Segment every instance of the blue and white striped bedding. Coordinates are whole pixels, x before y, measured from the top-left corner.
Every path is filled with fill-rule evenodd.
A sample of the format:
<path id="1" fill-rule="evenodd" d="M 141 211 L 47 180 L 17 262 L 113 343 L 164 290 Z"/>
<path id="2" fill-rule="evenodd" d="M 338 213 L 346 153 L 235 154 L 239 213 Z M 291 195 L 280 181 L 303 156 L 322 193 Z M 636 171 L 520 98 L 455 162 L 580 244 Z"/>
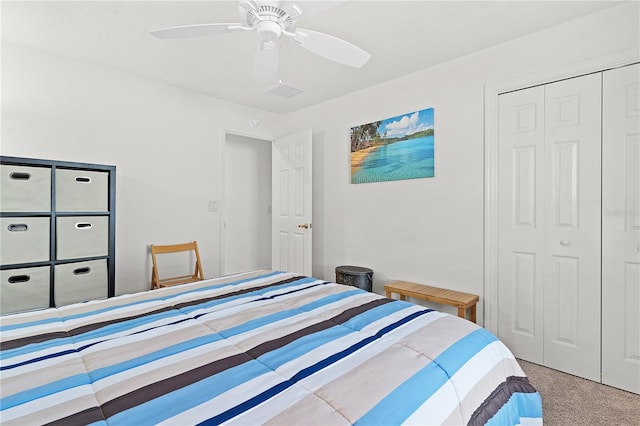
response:
<path id="1" fill-rule="evenodd" d="M 466 320 L 401 301 L 396 301 L 350 287 L 288 273 L 257 271 L 251 273 L 53 309 L 1 317 L 1 378 L 0 421 L 4 424 L 121 424 L 138 425 L 163 424 L 315 424 L 324 425 L 359 424 L 541 424 L 541 401 L 511 353 L 492 334 Z"/>

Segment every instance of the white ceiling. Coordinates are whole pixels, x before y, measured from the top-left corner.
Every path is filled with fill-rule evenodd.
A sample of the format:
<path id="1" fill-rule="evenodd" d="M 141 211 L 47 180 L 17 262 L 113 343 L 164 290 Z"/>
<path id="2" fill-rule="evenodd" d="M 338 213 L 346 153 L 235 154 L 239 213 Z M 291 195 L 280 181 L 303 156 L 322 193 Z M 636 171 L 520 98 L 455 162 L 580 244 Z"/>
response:
<path id="1" fill-rule="evenodd" d="M 2 40 L 92 62 L 230 101 L 282 114 L 305 107 L 394 78 L 494 45 L 584 16 L 621 3 L 612 1 L 450 1 L 296 1 L 300 8 L 312 15 L 298 20 L 298 26 L 328 33 L 347 40 L 371 53 L 372 59 L 361 69 L 353 69 L 318 57 L 287 40 L 281 40 L 278 78 L 286 84 L 303 89 L 304 93 L 288 99 L 264 92 L 276 83 L 257 83 L 253 76 L 253 56 L 256 41 L 254 32 L 237 32 L 216 36 L 177 40 L 161 40 L 149 35 L 150 30 L 173 26 L 214 22 L 241 22 L 236 1 L 11 1 L 1 0 Z"/>

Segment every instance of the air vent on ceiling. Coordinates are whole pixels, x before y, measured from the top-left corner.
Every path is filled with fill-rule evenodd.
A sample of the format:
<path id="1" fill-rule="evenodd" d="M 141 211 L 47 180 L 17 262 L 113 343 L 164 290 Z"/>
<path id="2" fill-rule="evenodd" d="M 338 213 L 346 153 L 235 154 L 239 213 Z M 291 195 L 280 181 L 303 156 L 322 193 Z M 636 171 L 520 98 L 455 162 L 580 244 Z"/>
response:
<path id="1" fill-rule="evenodd" d="M 277 85 L 265 91 L 279 96 L 288 98 L 299 94 L 304 92 L 303 90 L 292 86 L 287 85 L 279 81 Z"/>

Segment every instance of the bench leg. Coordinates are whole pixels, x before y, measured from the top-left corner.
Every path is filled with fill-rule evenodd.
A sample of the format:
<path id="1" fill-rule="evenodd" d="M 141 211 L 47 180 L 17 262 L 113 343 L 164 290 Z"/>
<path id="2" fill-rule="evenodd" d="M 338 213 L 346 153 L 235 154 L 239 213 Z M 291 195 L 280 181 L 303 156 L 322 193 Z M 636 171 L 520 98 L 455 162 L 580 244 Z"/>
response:
<path id="1" fill-rule="evenodd" d="M 461 318 L 466 319 L 466 308 L 464 307 L 458 307 L 458 316 Z"/>
<path id="2" fill-rule="evenodd" d="M 476 304 L 475 304 L 470 307 L 470 319 L 468 319 L 474 323 L 476 323 Z"/>
<path id="3" fill-rule="evenodd" d="M 387 291 L 386 292 L 386 298 L 391 298 L 391 292 Z"/>
<path id="4" fill-rule="evenodd" d="M 405 301 L 406 301 L 406 296 L 402 294 L 400 294 L 400 300 Z"/>

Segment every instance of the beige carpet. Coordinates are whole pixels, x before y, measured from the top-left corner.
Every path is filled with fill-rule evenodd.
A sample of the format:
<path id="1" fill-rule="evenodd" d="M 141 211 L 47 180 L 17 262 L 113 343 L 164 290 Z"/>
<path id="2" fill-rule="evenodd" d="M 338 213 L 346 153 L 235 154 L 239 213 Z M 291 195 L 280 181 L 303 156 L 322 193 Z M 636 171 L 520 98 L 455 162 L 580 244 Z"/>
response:
<path id="1" fill-rule="evenodd" d="M 575 425 L 640 426 L 640 395 L 635 394 L 574 376 L 522 360 L 518 361 L 527 375 L 529 380 L 542 396 L 543 404 L 543 420 L 545 426 L 563 425 Z"/>

